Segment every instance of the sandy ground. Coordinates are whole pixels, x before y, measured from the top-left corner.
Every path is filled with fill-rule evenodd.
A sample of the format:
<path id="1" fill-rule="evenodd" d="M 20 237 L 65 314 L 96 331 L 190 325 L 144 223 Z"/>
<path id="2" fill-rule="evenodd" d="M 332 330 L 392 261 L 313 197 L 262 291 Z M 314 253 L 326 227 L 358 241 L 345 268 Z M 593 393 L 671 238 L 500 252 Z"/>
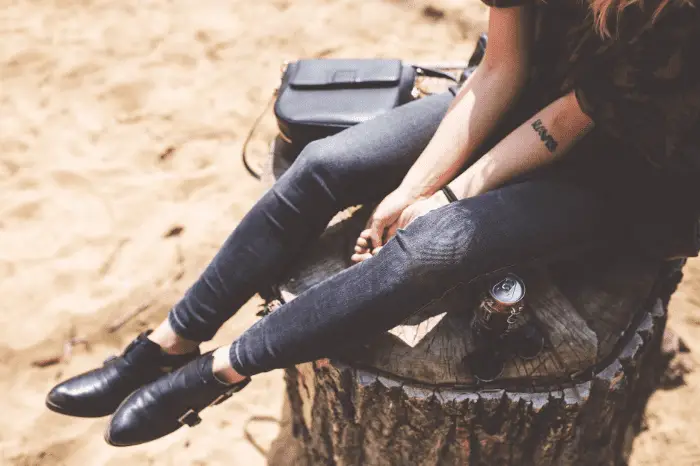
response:
<path id="1" fill-rule="evenodd" d="M 317 56 L 393 56 L 411 59 L 463 60 L 471 52 L 477 33 L 485 29 L 485 8 L 477 1 L 437 0 L 429 3 L 447 14 L 442 19 L 423 15 L 424 1 L 336 0 L 172 0 L 168 1 L 0 0 L 0 333 L 0 463 L 14 465 L 107 465 L 264 464 L 264 457 L 245 439 L 243 425 L 252 416 L 278 416 L 283 395 L 281 372 L 260 376 L 248 390 L 206 415 L 204 424 L 150 444 L 130 449 L 109 448 L 101 439 L 106 420 L 75 420 L 48 412 L 42 403 L 46 392 L 59 379 L 98 365 L 106 355 L 119 351 L 137 332 L 158 322 L 211 258 L 228 233 L 265 188 L 244 174 L 238 155 L 246 131 L 277 83 L 280 62 L 289 58 Z M 685 387 L 655 394 L 648 411 L 649 429 L 636 441 L 633 465 L 700 464 L 697 410 L 700 376 L 696 371 Z M 700 265 L 695 261 L 673 305 L 672 323 L 696 354 L 700 354 Z M 252 300 L 223 329 L 211 345 L 227 342 L 253 322 L 258 300 Z M 249 429 L 263 447 L 276 435 L 274 422 L 256 422 Z M 75 346 L 70 359 L 41 368 L 35 363 L 60 355 L 71 337 L 89 342 Z M 274 130 L 271 117 L 252 146 L 259 153 Z M 124 315 L 141 309 L 140 313 L 117 330 L 111 329 Z M 167 236 L 174 227 L 183 227 L 182 234 Z"/>

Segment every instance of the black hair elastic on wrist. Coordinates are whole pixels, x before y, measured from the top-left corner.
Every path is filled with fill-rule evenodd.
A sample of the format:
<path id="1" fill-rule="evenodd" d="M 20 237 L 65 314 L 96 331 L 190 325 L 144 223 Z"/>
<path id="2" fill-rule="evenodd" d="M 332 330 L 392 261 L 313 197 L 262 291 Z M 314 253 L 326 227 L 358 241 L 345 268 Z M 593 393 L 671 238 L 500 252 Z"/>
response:
<path id="1" fill-rule="evenodd" d="M 445 186 L 440 190 L 443 192 L 450 203 L 457 201 L 458 199 L 454 193 L 449 186 Z"/>

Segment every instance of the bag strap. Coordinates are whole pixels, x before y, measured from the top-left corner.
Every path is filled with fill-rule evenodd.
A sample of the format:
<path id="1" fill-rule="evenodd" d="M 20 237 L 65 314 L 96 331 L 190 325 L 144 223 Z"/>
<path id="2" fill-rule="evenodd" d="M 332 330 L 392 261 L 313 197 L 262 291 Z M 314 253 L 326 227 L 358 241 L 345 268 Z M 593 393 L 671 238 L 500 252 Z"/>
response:
<path id="1" fill-rule="evenodd" d="M 275 100 L 278 94 L 278 88 L 273 93 L 262 111 L 256 118 L 247 135 L 242 147 L 241 154 L 243 165 L 251 176 L 258 180 L 261 180 L 261 174 L 254 169 L 248 161 L 247 154 L 248 145 L 261 121 Z M 421 76 L 447 79 L 457 83 L 458 79 L 449 73 L 433 67 L 424 67 L 417 65 L 410 65 L 415 69 L 417 74 Z"/>
<path id="2" fill-rule="evenodd" d="M 278 90 L 276 88 L 261 113 L 256 118 L 247 135 L 242 147 L 241 156 L 243 164 L 249 174 L 259 181 L 261 178 L 261 174 L 254 170 L 247 160 L 247 147 L 255 131 L 263 118 L 268 111 L 278 94 Z"/>
<path id="3" fill-rule="evenodd" d="M 441 78 L 450 80 L 456 82 L 459 80 L 449 73 L 436 68 L 423 67 L 418 65 L 411 65 L 415 69 L 417 74 L 424 77 Z"/>

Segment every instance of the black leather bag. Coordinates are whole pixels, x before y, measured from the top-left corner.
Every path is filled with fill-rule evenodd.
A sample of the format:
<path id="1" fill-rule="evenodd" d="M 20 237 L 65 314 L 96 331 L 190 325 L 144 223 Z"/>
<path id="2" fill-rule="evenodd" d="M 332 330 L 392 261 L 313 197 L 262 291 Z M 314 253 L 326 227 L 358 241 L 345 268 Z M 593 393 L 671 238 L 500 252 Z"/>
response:
<path id="1" fill-rule="evenodd" d="M 366 121 L 414 99 L 413 89 L 418 69 L 397 59 L 307 59 L 289 63 L 284 71 L 274 108 L 281 136 L 285 141 L 300 149 L 310 142 L 336 133 L 351 126 Z"/>
<path id="2" fill-rule="evenodd" d="M 284 144 L 285 157 L 291 163 L 308 143 L 337 133 L 349 127 L 373 118 L 417 98 L 418 94 L 414 88 L 417 76 L 435 77 L 447 79 L 457 84 L 459 79 L 451 74 L 437 69 L 429 69 L 407 64 L 398 59 L 301 59 L 287 64 L 282 76 L 280 85 L 274 97 L 274 111 L 279 131 L 277 140 Z M 253 130 L 251 130 L 242 150 L 243 162 L 250 174 L 259 179 L 259 174 L 247 163 L 246 148 Z"/>
<path id="3" fill-rule="evenodd" d="M 477 66 L 484 55 L 487 38 L 486 34 L 482 34 L 470 59 L 458 77 L 439 69 L 416 66 L 397 59 L 303 59 L 288 63 L 284 69 L 279 87 L 274 97 L 274 110 L 279 130 L 278 139 L 285 144 L 284 152 L 291 163 L 308 143 L 337 133 L 349 127 L 373 118 L 417 98 L 420 94 L 415 87 L 416 78 L 420 76 L 442 78 L 461 84 Z M 248 163 L 246 157 L 246 147 L 262 115 L 256 121 L 243 146 L 242 156 L 245 167 L 256 179 L 261 177 Z"/>

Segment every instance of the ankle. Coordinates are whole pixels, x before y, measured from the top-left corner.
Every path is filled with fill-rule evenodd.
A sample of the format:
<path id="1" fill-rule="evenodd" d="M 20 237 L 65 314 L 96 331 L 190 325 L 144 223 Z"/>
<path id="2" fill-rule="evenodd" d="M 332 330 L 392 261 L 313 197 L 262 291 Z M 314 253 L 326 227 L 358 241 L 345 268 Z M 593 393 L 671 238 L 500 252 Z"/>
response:
<path id="1" fill-rule="evenodd" d="M 219 348 L 214 351 L 212 368 L 215 378 L 221 382 L 227 384 L 236 384 L 246 379 L 247 377 L 240 374 L 231 366 L 229 357 L 230 345 L 227 345 Z"/>
<path id="2" fill-rule="evenodd" d="M 162 323 L 152 332 L 148 335 L 148 339 L 160 346 L 163 352 L 170 355 L 181 355 L 194 352 L 198 349 L 200 342 L 185 339 L 176 334 L 167 320 Z"/>

